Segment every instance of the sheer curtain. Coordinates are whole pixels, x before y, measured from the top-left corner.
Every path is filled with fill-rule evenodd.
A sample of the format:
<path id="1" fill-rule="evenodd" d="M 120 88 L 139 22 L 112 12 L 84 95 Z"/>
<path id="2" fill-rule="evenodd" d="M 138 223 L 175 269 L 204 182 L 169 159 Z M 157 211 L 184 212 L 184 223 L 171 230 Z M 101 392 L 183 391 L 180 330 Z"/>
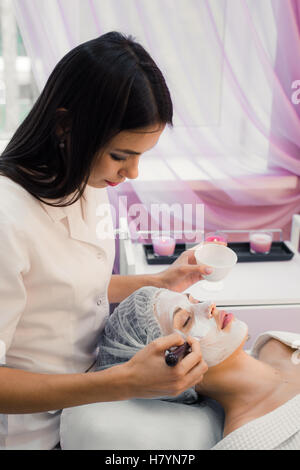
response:
<path id="1" fill-rule="evenodd" d="M 78 44 L 112 30 L 132 34 L 152 55 L 164 73 L 172 95 L 175 109 L 174 128 L 165 130 L 157 146 L 142 157 L 139 178 L 110 192 L 112 200 L 117 207 L 119 196 L 128 196 L 128 203 L 141 202 L 147 207 L 154 203 L 205 205 L 205 230 L 223 229 L 282 228 L 288 238 L 292 214 L 300 211 L 299 175 L 300 171 L 299 143 L 300 137 L 299 113 L 300 105 L 292 101 L 292 83 L 300 77 L 299 0 L 180 0 L 84 0 L 14 0 L 17 18 L 28 53 L 31 57 L 37 82 L 41 90 L 54 66 L 65 53 Z"/>

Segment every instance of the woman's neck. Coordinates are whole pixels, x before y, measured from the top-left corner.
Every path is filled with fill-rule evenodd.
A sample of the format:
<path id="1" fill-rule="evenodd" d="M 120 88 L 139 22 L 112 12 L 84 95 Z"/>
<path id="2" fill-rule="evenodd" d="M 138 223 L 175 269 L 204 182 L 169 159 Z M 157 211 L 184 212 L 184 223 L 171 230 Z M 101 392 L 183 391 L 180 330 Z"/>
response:
<path id="1" fill-rule="evenodd" d="M 215 367 L 209 368 L 202 381 L 195 389 L 201 394 L 205 394 L 219 402 L 224 408 L 226 419 L 225 424 L 231 428 L 239 427 L 243 422 L 253 420 L 260 411 L 262 415 L 275 408 L 278 401 L 278 394 L 284 382 L 284 376 L 281 371 L 248 355 L 242 348 L 225 361 Z M 237 426 L 236 423 L 242 423 Z"/>

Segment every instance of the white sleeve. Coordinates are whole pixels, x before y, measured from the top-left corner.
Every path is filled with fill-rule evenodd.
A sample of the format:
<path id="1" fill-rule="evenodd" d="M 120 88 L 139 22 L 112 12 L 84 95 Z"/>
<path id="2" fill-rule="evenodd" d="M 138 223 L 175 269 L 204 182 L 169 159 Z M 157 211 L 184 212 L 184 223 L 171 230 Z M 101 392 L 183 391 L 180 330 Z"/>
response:
<path id="1" fill-rule="evenodd" d="M 29 270 L 29 258 L 25 248 L 24 238 L 21 232 L 17 230 L 7 216 L 0 213 L 0 340 L 4 342 L 5 346 L 7 352 L 11 344 L 17 324 L 25 308 L 27 296 L 23 279 L 23 275 Z"/>

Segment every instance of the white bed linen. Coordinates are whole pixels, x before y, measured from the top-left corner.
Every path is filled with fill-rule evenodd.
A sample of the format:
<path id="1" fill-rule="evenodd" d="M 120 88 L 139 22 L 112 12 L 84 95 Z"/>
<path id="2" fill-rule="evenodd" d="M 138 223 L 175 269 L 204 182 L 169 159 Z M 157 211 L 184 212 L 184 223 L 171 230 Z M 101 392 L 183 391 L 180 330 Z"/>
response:
<path id="1" fill-rule="evenodd" d="M 208 450 L 221 439 L 223 428 L 223 412 L 221 407 L 215 402 L 208 400 L 200 404 L 190 405 L 159 400 L 140 399 L 133 400 L 91 404 L 63 410 L 60 430 L 61 446 L 63 450 L 155 450 Z"/>

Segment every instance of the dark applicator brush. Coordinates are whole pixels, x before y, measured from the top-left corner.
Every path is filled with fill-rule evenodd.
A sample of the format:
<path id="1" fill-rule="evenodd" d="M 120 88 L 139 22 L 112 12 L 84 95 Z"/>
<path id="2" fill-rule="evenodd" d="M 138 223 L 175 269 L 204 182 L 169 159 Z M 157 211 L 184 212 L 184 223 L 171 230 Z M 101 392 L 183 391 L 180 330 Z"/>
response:
<path id="1" fill-rule="evenodd" d="M 178 347 L 175 347 L 171 348 L 165 352 L 165 361 L 167 365 L 172 367 L 176 365 L 180 359 L 181 359 L 187 355 L 190 351 L 190 346 L 186 341 L 184 344 Z"/>

